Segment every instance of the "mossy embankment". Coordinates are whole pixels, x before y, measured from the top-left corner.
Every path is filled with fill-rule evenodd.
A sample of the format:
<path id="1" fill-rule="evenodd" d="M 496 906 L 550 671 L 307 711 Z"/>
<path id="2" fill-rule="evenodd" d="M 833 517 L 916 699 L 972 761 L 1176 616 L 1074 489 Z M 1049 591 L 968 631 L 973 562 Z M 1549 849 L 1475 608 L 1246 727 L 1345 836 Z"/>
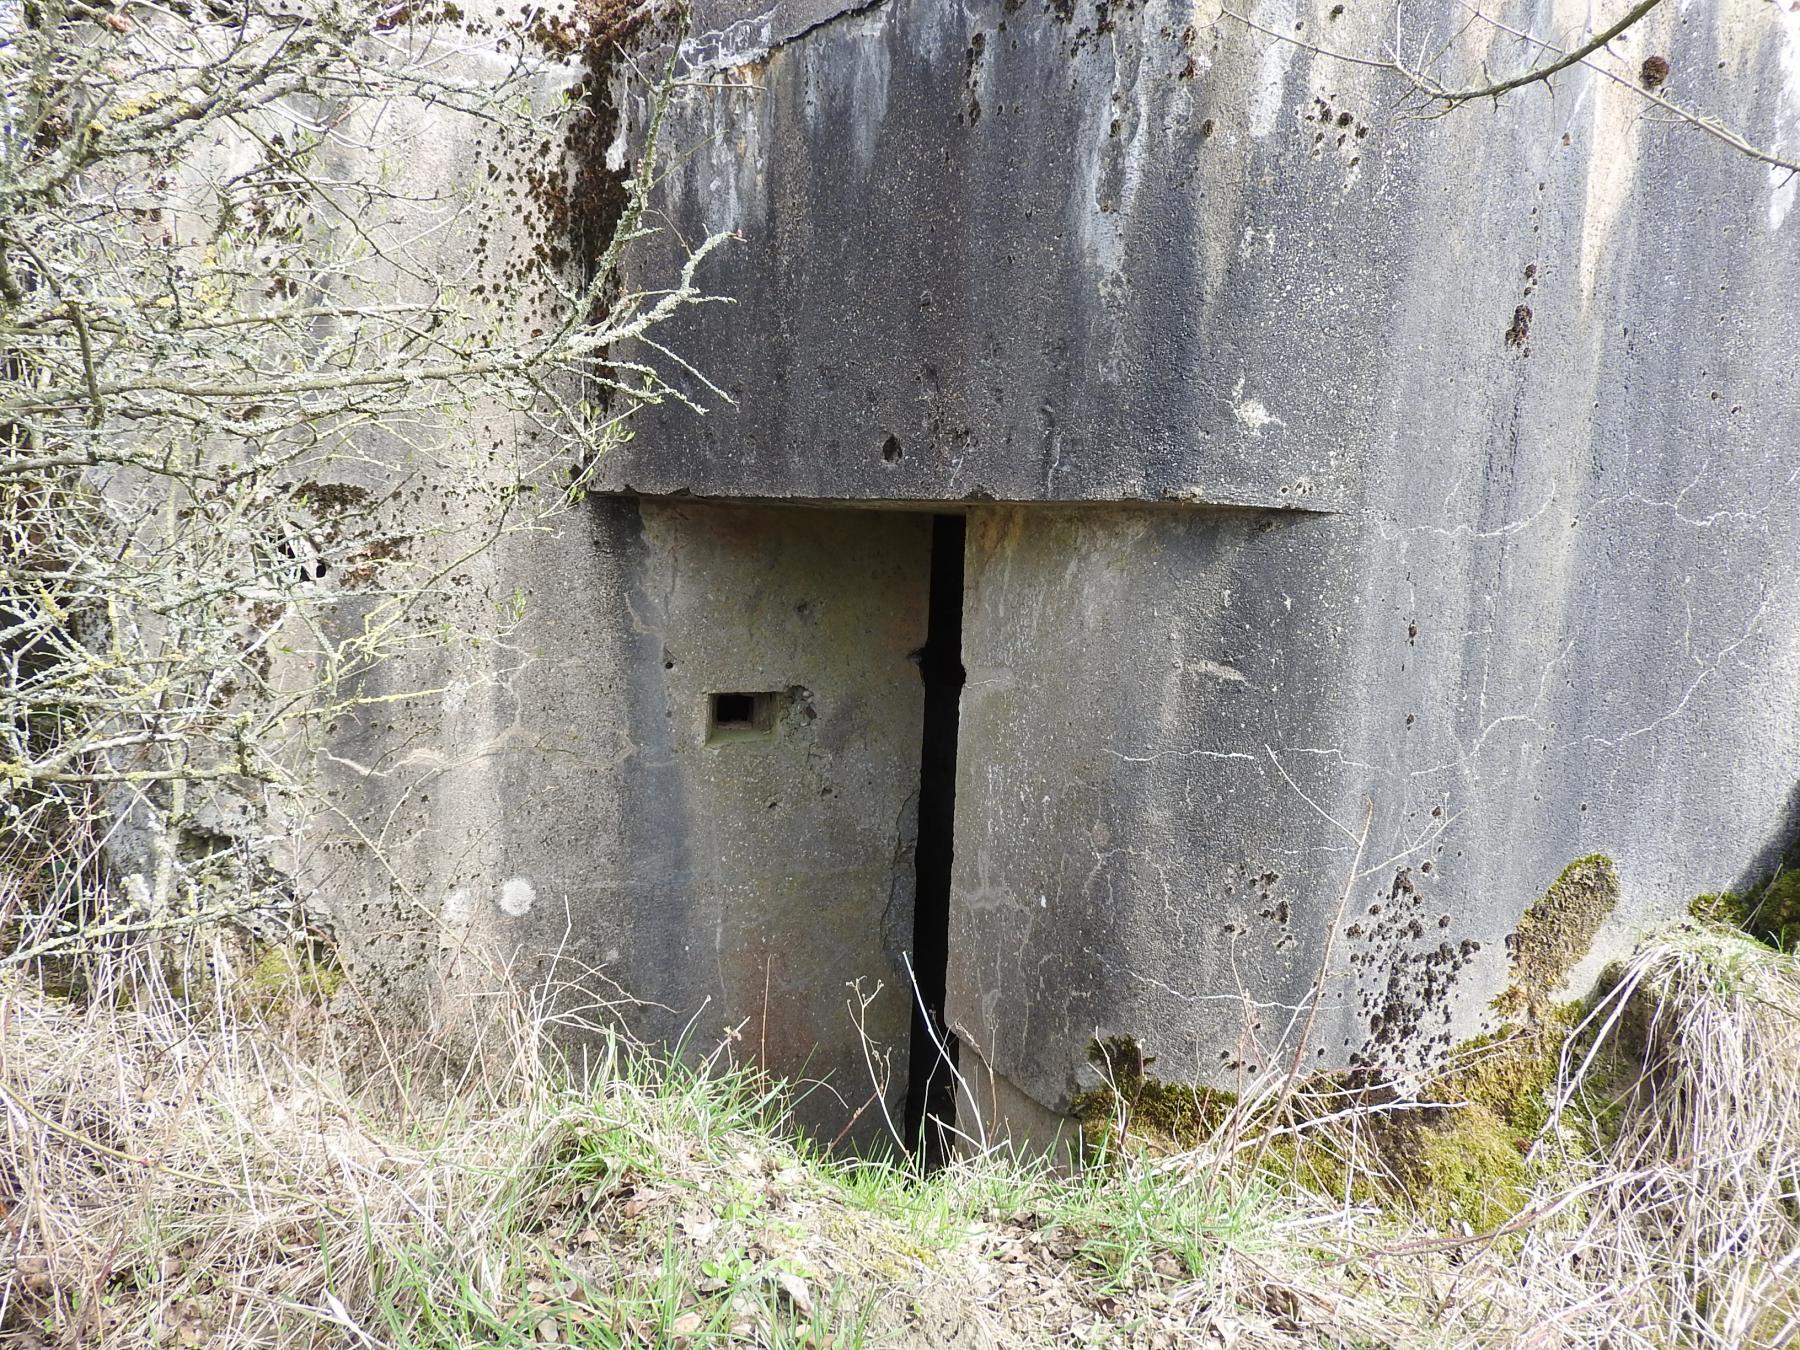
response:
<path id="1" fill-rule="evenodd" d="M 536 1345 L 802 1348 L 1249 1344 L 1276 1350 L 1335 1345 L 1517 1344 L 1553 1325 L 1568 1345 L 1784 1345 L 1794 1312 L 1790 1254 L 1800 1249 L 1800 960 L 1713 924 L 1684 924 L 1646 940 L 1603 984 L 1588 1023 L 1609 1026 L 1630 1076 L 1615 1094 L 1553 980 L 1566 962 L 1518 961 L 1540 987 L 1516 1019 L 1465 1045 L 1417 1102 L 1367 1079 L 1318 1079 L 1262 1104 L 1164 1082 L 1138 1043 L 1111 1037 L 1094 1048 L 1109 1085 L 1084 1099 L 1107 1155 L 1077 1175 L 998 1146 L 923 1176 L 903 1161 L 835 1158 L 792 1134 L 791 1089 L 731 1063 L 726 1045 L 702 1067 L 595 1035 L 606 1056 L 577 1078 L 558 1065 L 531 1005 L 498 1000 L 491 1053 L 452 1068 L 434 1048 L 383 1041 L 366 1063 L 342 1036 L 295 1037 L 293 1027 L 340 1004 L 313 953 L 247 948 L 243 975 L 156 996 L 57 999 L 12 972 L 0 979 L 0 1053 L 11 1134 L 8 1250 L 0 1340 L 45 1346 L 206 1344 L 224 1350 L 351 1343 L 415 1350 Z M 1547 905 L 1590 905 L 1612 868 L 1590 858 Z M 1617 1098 L 1614 1116 L 1550 1110 L 1551 1091 Z M 135 988 L 162 988 L 156 960 L 119 978 Z"/>
<path id="2" fill-rule="evenodd" d="M 1511 979 L 1492 1005 L 1499 1024 L 1455 1048 L 1438 1070 L 1411 1092 L 1368 1071 L 1320 1075 L 1254 1104 L 1208 1087 L 1163 1081 L 1147 1072 L 1154 1060 L 1129 1036 L 1097 1039 L 1088 1054 L 1104 1081 L 1074 1099 L 1085 1142 L 1102 1155 L 1122 1144 L 1166 1152 L 1202 1145 L 1228 1126 L 1252 1142 L 1250 1148 L 1270 1172 L 1330 1196 L 1368 1203 L 1437 1225 L 1492 1230 L 1521 1213 L 1541 1168 L 1532 1150 L 1551 1122 L 1553 1092 L 1563 1054 L 1582 1022 L 1588 1004 L 1563 998 L 1565 986 L 1620 900 L 1620 878 L 1612 858 L 1596 853 L 1572 861 L 1525 912 L 1507 942 Z"/>
<path id="3" fill-rule="evenodd" d="M 1319 1075 L 1256 1100 L 1152 1076 L 1153 1057 L 1130 1036 L 1097 1039 L 1088 1056 L 1104 1080 L 1074 1099 L 1085 1142 L 1101 1160 L 1136 1150 L 1165 1155 L 1227 1144 L 1253 1157 L 1269 1179 L 1443 1230 L 1504 1234 L 1536 1220 L 1543 1196 L 1598 1166 L 1655 1106 L 1655 1088 L 1667 1075 L 1671 1026 L 1665 986 L 1634 982 L 1629 973 L 1646 949 L 1697 943 L 1710 953 L 1721 989 L 1730 989 L 1738 965 L 1754 969 L 1800 949 L 1800 871 L 1783 871 L 1752 888 L 1701 895 L 1690 906 L 1695 926 L 1650 939 L 1636 957 L 1603 970 L 1595 986 L 1572 997 L 1569 984 L 1621 899 L 1621 878 L 1612 858 L 1596 853 L 1573 860 L 1524 912 L 1507 942 L 1509 982 L 1491 1004 L 1494 1026 L 1454 1047 L 1434 1074 L 1409 1086 L 1363 1071 Z"/>
<path id="4" fill-rule="evenodd" d="M 1690 913 L 1698 921 L 1722 925 L 1737 930 L 1778 951 L 1793 953 L 1800 948 L 1800 870 L 1785 870 L 1741 893 L 1729 890 L 1698 896 L 1690 906 Z"/>

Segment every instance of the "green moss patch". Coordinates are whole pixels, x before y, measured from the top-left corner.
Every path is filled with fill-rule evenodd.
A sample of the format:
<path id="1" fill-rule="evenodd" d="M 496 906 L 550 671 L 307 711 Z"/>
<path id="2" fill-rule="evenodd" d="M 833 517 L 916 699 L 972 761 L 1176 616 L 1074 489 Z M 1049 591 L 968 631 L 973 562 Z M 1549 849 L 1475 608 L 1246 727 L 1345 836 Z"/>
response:
<path id="1" fill-rule="evenodd" d="M 1594 939 L 1617 904 L 1621 887 L 1613 859 L 1596 853 L 1570 863 L 1540 899 L 1528 908 L 1507 943 L 1513 976 L 1508 989 L 1495 1000 L 1494 1009 L 1506 1016 L 1538 1020 L 1579 962 L 1588 954 Z"/>
<path id="2" fill-rule="evenodd" d="M 1330 1177 L 1337 1191 L 1443 1225 L 1464 1224 L 1482 1231 L 1514 1218 L 1529 1197 L 1531 1178 L 1526 1156 L 1549 1122 L 1552 1094 L 1564 1050 L 1586 1012 L 1585 1002 L 1559 1003 L 1555 999 L 1617 905 L 1622 890 L 1614 860 L 1597 853 L 1571 862 L 1538 900 L 1528 908 L 1508 942 L 1512 980 L 1492 1006 L 1506 1020 L 1498 1029 L 1461 1044 L 1419 1095 L 1433 1105 L 1379 1116 L 1349 1153 L 1325 1140 L 1291 1149 L 1298 1179 L 1309 1173 Z M 1370 1149 L 1370 1156 L 1356 1157 L 1358 1146 Z"/>
<path id="3" fill-rule="evenodd" d="M 1524 1155 L 1530 1139 L 1485 1106 L 1472 1104 L 1442 1113 L 1438 1120 L 1410 1122 L 1391 1132 L 1390 1160 L 1414 1213 L 1441 1228 L 1463 1222 L 1478 1231 L 1488 1231 L 1517 1216 L 1527 1200 L 1530 1182 Z"/>
<path id="4" fill-rule="evenodd" d="M 1800 870 L 1788 870 L 1745 892 L 1726 891 L 1698 896 L 1689 906 L 1690 914 L 1698 920 L 1732 927 L 1779 951 L 1792 953 L 1800 950 Z"/>
<path id="5" fill-rule="evenodd" d="M 263 948 L 253 965 L 245 971 L 237 994 L 247 1010 L 264 1017 L 284 1016 L 301 1007 L 324 1005 L 343 986 L 343 972 L 329 953 L 313 950 L 311 943 L 299 947 L 275 942 Z"/>
<path id="6" fill-rule="evenodd" d="M 1526 1140 L 1536 1135 L 1549 1120 L 1549 1093 L 1555 1082 L 1561 1053 L 1584 1008 L 1578 1002 L 1553 1009 L 1550 1015 L 1528 1025 L 1511 1025 L 1464 1043 L 1454 1051 L 1444 1072 L 1433 1081 L 1431 1095 L 1442 1102 L 1466 1102 L 1485 1111 Z"/>
<path id="7" fill-rule="evenodd" d="M 1235 1094 L 1193 1085 L 1166 1082 L 1148 1074 L 1147 1067 L 1155 1058 L 1145 1056 L 1138 1042 L 1127 1035 L 1096 1039 L 1090 1046 L 1087 1059 L 1103 1074 L 1101 1085 L 1076 1094 L 1072 1108 L 1088 1144 L 1097 1147 L 1129 1140 L 1161 1150 L 1179 1150 L 1206 1141 L 1218 1128 L 1236 1100 Z"/>
<path id="8" fill-rule="evenodd" d="M 1507 1020 L 1498 1029 L 1459 1045 L 1422 1095 L 1446 1105 L 1396 1118 L 1384 1137 L 1390 1161 L 1420 1214 L 1437 1222 L 1456 1221 L 1484 1230 L 1515 1216 L 1527 1198 L 1530 1180 L 1525 1157 L 1550 1121 L 1551 1098 L 1563 1052 L 1587 1010 L 1584 1001 L 1557 1003 L 1555 999 L 1619 902 L 1621 886 L 1613 859 L 1597 853 L 1572 861 L 1539 899 L 1529 906 L 1508 942 L 1512 980 L 1491 1006 Z"/>

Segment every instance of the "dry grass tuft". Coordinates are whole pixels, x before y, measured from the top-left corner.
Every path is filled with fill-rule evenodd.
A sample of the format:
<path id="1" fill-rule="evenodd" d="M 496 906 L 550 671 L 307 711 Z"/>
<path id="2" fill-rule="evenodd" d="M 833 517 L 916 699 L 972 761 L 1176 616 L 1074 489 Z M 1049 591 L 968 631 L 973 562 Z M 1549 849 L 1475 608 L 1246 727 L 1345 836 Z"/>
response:
<path id="1" fill-rule="evenodd" d="M 1567 1258 L 1605 1301 L 1617 1323 L 1609 1329 L 1618 1345 L 1666 1346 L 1675 1330 L 1683 1343 L 1701 1347 L 1784 1346 L 1800 1337 L 1800 961 L 1721 927 L 1681 929 L 1637 951 L 1590 1016 L 1591 1045 L 1566 1050 L 1558 1114 L 1585 1117 L 1601 1138 L 1605 1158 L 1584 1185 L 1582 1226 L 1567 1240 Z"/>
<path id="2" fill-rule="evenodd" d="M 591 1346 L 1122 1345 L 1780 1347 L 1800 1331 L 1800 962 L 1722 930 L 1686 928 L 1643 946 L 1567 1042 L 1523 1188 L 1485 1232 L 1395 1212 L 1348 1183 L 1393 1114 L 1418 1105 L 1345 1097 L 1253 1120 L 1227 1120 L 1207 1146 L 1168 1156 L 1124 1152 L 1073 1178 L 992 1150 L 923 1180 L 889 1164 L 829 1162 L 785 1131 L 780 1091 L 715 1059 L 689 1067 L 609 1044 L 581 1087 L 544 1054 L 536 1009 L 499 999 L 480 1057 L 348 1040 L 298 963 L 260 962 L 263 985 L 246 990 L 221 953 L 178 994 L 151 961 L 121 962 L 76 1005 L 11 976 L 0 982 L 0 1086 L 6 1131 L 0 1165 L 8 1271 L 0 1288 L 0 1344 L 34 1346 Z M 291 995 L 269 998 L 267 970 L 298 971 Z"/>
<path id="3" fill-rule="evenodd" d="M 4 1186 L 12 1276 L 2 1289 L 4 1327 L 32 1326 L 66 1344 L 260 1344 L 298 1323 L 348 1328 L 350 1309 L 369 1305 L 382 1253 L 427 1246 L 484 1280 L 483 1254 L 510 1221 L 518 1190 L 542 1169 L 560 1123 L 531 1085 L 543 1079 L 532 1046 L 515 1044 L 510 1101 L 465 1091 L 417 1092 L 405 1111 L 393 1112 L 391 1083 L 371 1080 L 329 1035 L 314 1035 L 301 1055 L 240 1009 L 229 979 L 213 982 L 210 1001 L 199 1004 L 168 989 L 155 962 L 136 962 L 79 1006 L 46 995 L 14 974 L 0 985 L 0 1093 L 5 1107 Z"/>

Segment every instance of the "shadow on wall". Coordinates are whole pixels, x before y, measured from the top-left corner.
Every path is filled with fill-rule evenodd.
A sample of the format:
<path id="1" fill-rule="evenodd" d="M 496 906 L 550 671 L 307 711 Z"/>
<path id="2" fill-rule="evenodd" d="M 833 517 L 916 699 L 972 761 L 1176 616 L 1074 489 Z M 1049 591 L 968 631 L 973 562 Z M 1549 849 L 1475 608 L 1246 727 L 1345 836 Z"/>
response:
<path id="1" fill-rule="evenodd" d="M 1739 893 L 1745 893 L 1770 880 L 1774 875 L 1800 867 L 1800 783 L 1796 783 L 1790 790 L 1781 812 L 1780 822 L 1769 839 L 1732 884 L 1731 889 Z"/>

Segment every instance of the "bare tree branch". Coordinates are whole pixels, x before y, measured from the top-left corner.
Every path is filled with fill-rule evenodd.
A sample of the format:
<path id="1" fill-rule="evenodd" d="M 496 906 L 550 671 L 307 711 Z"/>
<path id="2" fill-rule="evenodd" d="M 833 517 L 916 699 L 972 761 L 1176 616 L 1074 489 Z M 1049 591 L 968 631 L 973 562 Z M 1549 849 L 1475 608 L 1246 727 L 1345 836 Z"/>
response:
<path id="1" fill-rule="evenodd" d="M 1419 87 L 1450 106 L 1489 97 L 1496 99 L 1507 92 L 1541 81 L 1547 82 L 1555 74 L 1585 60 L 1635 25 L 1661 4 L 1664 0 L 1640 0 L 1637 4 L 1615 23 L 1586 42 L 1544 65 L 1533 67 L 1513 77 L 1483 85 L 1451 90 L 1437 84 L 1421 71 L 1410 71 L 1396 64 L 1395 68 Z"/>
<path id="2" fill-rule="evenodd" d="M 1642 20 L 1663 0 L 1640 0 L 1623 18 L 1581 46 L 1565 51 L 1550 42 L 1504 24 L 1479 11 L 1473 17 L 1556 55 L 1555 59 L 1503 80 L 1470 87 L 1449 88 L 1426 73 L 1429 63 L 1408 64 L 1397 56 L 1375 57 L 1321 46 L 1259 23 L 1239 11 L 1222 7 L 1221 14 L 1260 34 L 1334 61 L 1387 72 L 1402 79 L 1413 91 L 1442 104 L 1444 113 L 1481 98 L 1494 98 L 1533 83 L 1548 83 L 1552 77 L 1578 64 L 1632 91 L 1636 96 L 1751 159 L 1790 174 L 1800 174 L 1800 161 L 1754 143 L 1710 114 L 1682 104 L 1665 93 L 1592 58 Z"/>
<path id="3" fill-rule="evenodd" d="M 637 164 L 619 174 L 616 218 L 580 221 L 601 257 L 582 267 L 570 242 L 590 145 L 571 136 L 592 110 L 576 80 L 606 68 L 609 36 L 590 15 L 548 46 L 531 13 L 498 34 L 446 5 L 435 19 L 384 0 L 254 0 L 171 6 L 128 0 L 102 10 L 40 0 L 0 48 L 0 375 L 0 865 L 26 898 L 0 915 L 0 953 L 49 954 L 169 932 L 264 906 L 280 889 L 234 850 L 201 847 L 207 810 L 294 822 L 321 804 L 312 782 L 332 724 L 432 690 L 434 667 L 412 680 L 394 663 L 453 644 L 504 650 L 519 615 L 450 602 L 475 558 L 517 536 L 551 530 L 640 406 L 691 397 L 663 374 L 697 375 L 654 331 L 686 306 L 707 301 L 696 274 L 719 238 L 703 241 L 663 285 L 634 289 L 621 274 L 625 249 L 650 234 L 642 207 L 656 173 L 655 125 Z M 408 135 L 454 136 L 471 156 L 439 180 L 392 172 Z M 471 213 L 493 222 L 497 251 L 470 261 Z M 423 491 L 457 503 L 435 519 L 412 504 Z M 672 71 L 649 105 L 659 126 Z M 171 897 L 199 897 L 172 925 Z"/>

